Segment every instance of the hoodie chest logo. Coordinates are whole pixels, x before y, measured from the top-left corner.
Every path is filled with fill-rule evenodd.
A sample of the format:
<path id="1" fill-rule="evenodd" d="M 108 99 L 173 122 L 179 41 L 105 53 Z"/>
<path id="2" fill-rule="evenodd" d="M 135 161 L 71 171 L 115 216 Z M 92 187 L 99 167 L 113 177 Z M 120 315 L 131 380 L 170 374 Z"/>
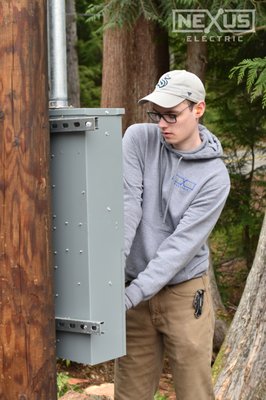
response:
<path id="1" fill-rule="evenodd" d="M 193 190 L 196 185 L 197 184 L 193 182 L 186 178 L 181 176 L 182 175 L 176 174 L 172 179 L 175 186 L 182 189 L 186 191 L 193 191 Z"/>

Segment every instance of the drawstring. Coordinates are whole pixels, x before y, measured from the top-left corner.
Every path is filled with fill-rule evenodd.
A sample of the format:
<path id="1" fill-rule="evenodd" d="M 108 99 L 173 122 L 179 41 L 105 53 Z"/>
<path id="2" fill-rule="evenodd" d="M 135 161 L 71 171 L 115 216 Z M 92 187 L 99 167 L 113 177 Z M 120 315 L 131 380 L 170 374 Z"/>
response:
<path id="1" fill-rule="evenodd" d="M 159 161 L 160 159 L 159 172 L 159 192 L 160 210 L 161 215 L 162 217 L 163 213 L 162 196 L 163 195 L 162 190 L 162 183 L 163 165 L 162 161 L 163 157 L 162 158 L 163 152 L 165 145 L 163 142 L 160 151 L 160 156 Z"/>
<path id="2" fill-rule="evenodd" d="M 170 190 L 169 190 L 167 202 L 163 217 L 163 223 L 165 223 L 166 217 L 168 211 L 169 205 L 172 195 L 174 187 L 174 184 L 175 183 L 171 182 Z M 176 173 L 178 171 L 179 165 L 183 157 L 181 156 L 178 161 L 176 169 Z M 162 187 L 161 189 L 161 196 L 162 194 Z M 162 196 L 161 198 L 161 205 L 162 203 Z M 162 208 L 162 205 L 161 206 Z"/>

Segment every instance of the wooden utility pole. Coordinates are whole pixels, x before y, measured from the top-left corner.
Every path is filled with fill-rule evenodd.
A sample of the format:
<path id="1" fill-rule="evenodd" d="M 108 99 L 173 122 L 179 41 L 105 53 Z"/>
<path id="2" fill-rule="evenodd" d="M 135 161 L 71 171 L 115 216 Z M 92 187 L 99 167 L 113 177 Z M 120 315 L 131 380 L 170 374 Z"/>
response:
<path id="1" fill-rule="evenodd" d="M 48 175 L 49 157 L 49 135 L 48 110 L 46 8 L 46 0 L 6 0 L 0 2 L 0 400 L 56 400 L 55 347 L 55 339 L 50 241 L 50 211 L 49 206 L 50 188 Z"/>

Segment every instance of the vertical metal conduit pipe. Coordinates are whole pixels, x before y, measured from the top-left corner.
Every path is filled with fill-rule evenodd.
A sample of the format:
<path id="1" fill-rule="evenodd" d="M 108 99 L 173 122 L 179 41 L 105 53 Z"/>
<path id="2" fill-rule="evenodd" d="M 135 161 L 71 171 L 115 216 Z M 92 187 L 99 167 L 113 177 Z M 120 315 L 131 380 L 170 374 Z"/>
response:
<path id="1" fill-rule="evenodd" d="M 67 69 L 66 46 L 66 29 L 65 0 L 48 0 L 48 51 L 49 73 L 49 108 L 55 108 L 68 107 L 67 80 Z"/>

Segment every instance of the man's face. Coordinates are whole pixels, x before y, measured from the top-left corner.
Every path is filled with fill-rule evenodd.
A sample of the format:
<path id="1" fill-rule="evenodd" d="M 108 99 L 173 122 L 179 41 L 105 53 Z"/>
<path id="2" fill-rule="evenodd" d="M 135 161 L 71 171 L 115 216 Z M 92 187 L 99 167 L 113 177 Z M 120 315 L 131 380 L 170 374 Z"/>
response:
<path id="1" fill-rule="evenodd" d="M 203 114 L 205 110 L 205 105 L 204 101 L 198 103 L 192 106 L 194 107 L 189 106 L 189 102 L 185 101 L 172 108 L 164 108 L 152 103 L 152 111 L 163 115 L 166 119 L 161 117 L 158 125 L 166 142 L 172 145 L 176 150 L 189 151 L 194 149 L 200 145 L 201 141 L 199 133 L 198 124 L 199 119 Z M 175 118 L 177 122 L 174 122 Z M 165 121 L 169 119 L 169 122 Z"/>

